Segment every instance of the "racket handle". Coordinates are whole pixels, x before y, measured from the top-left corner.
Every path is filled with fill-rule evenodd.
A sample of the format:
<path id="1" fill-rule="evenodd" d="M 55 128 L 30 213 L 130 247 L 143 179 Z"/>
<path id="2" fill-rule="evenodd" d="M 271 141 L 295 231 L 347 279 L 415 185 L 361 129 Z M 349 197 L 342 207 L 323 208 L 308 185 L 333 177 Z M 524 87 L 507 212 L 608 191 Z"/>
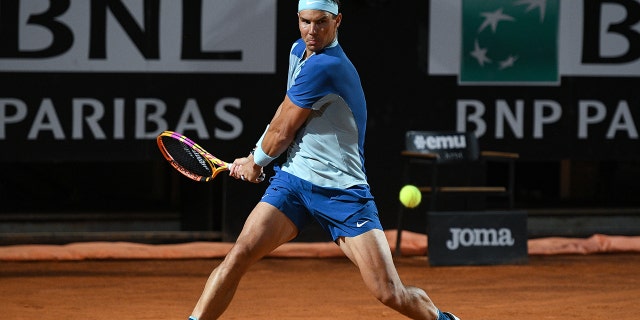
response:
<path id="1" fill-rule="evenodd" d="M 263 182 L 266 177 L 265 173 L 263 171 L 257 179 L 256 178 L 257 182 Z M 227 167 L 229 171 L 231 171 L 233 164 L 234 163 L 229 163 Z"/>

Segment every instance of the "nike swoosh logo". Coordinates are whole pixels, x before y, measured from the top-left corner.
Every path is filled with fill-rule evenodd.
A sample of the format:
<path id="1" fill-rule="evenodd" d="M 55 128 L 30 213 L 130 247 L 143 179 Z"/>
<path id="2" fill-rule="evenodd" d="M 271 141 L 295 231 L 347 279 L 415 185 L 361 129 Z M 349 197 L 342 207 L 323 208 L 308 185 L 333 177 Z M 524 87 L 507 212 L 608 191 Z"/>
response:
<path id="1" fill-rule="evenodd" d="M 364 220 L 366 221 L 360 222 L 359 221 L 356 223 L 356 227 L 360 228 L 361 227 L 365 224 L 369 222 L 369 220 Z"/>

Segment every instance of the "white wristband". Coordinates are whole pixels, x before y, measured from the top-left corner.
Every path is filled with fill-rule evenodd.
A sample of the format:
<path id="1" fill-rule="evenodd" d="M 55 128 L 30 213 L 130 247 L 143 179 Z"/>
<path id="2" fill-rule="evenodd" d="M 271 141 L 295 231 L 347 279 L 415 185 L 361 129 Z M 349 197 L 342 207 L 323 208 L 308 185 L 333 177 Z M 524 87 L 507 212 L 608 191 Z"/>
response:
<path id="1" fill-rule="evenodd" d="M 258 145 L 254 152 L 254 163 L 262 167 L 264 167 L 277 158 L 278 157 L 272 157 L 265 153 L 262 149 L 261 145 Z"/>

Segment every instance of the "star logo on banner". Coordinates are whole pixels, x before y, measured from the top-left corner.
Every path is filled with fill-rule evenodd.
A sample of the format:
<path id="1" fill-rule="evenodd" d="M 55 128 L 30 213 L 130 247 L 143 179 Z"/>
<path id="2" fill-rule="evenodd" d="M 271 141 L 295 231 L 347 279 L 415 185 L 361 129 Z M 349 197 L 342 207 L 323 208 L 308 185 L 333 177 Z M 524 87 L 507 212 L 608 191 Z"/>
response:
<path id="1" fill-rule="evenodd" d="M 544 20 L 545 13 L 547 0 L 520 0 L 514 4 L 517 5 L 528 5 L 526 12 L 528 12 L 534 9 L 539 8 L 540 10 L 540 21 L 543 22 Z"/>
<path id="2" fill-rule="evenodd" d="M 478 41 L 477 39 L 475 42 L 475 49 L 470 54 L 477 60 L 480 65 L 480 66 L 484 66 L 485 62 L 489 63 L 493 62 L 487 56 L 487 49 L 485 48 L 480 48 Z"/>
<path id="3" fill-rule="evenodd" d="M 484 12 L 480 15 L 486 18 L 478 30 L 478 33 L 482 32 L 487 26 L 491 26 L 492 32 L 495 33 L 499 22 L 502 21 L 516 21 L 513 17 L 503 14 L 503 7 L 493 12 Z"/>
<path id="4" fill-rule="evenodd" d="M 469 0 L 461 0 L 463 4 L 462 55 L 459 82 L 464 83 L 482 84 L 499 83 L 518 83 L 557 84 L 559 80 L 558 43 L 560 0 L 493 0 L 489 1 Z"/>
<path id="5" fill-rule="evenodd" d="M 517 56 L 512 56 L 510 55 L 504 60 L 500 62 L 500 66 L 499 69 L 502 70 L 506 69 L 507 68 L 513 67 L 515 62 L 518 58 Z"/>

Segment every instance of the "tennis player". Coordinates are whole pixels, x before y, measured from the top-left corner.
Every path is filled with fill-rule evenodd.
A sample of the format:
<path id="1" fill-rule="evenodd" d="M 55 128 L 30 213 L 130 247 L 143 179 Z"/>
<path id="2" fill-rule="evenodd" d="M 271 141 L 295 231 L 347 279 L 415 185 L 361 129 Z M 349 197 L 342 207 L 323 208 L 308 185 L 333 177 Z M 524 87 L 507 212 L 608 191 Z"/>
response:
<path id="1" fill-rule="evenodd" d="M 390 249 L 379 219 L 377 209 L 366 178 L 364 164 L 364 144 L 367 115 L 365 98 L 358 74 L 338 42 L 337 33 L 343 17 L 339 10 L 340 2 L 333 0 L 300 0 L 298 6 L 299 28 L 302 37 L 294 43 L 290 52 L 287 92 L 269 125 L 248 157 L 236 159 L 230 173 L 234 178 L 255 182 L 264 167 L 270 164 L 283 153 L 288 152 L 284 163 L 274 166 L 275 174 L 261 200 L 251 212 L 236 242 L 221 264 L 211 274 L 200 298 L 191 315 L 190 320 L 208 320 L 218 318 L 225 310 L 232 299 L 241 278 L 252 265 L 279 246 L 295 238 L 303 227 L 314 220 L 324 228 L 346 255 L 359 269 L 366 286 L 377 299 L 389 307 L 412 319 L 441 320 L 459 319 L 450 313 L 442 313 L 423 290 L 403 284 L 394 265 Z"/>

